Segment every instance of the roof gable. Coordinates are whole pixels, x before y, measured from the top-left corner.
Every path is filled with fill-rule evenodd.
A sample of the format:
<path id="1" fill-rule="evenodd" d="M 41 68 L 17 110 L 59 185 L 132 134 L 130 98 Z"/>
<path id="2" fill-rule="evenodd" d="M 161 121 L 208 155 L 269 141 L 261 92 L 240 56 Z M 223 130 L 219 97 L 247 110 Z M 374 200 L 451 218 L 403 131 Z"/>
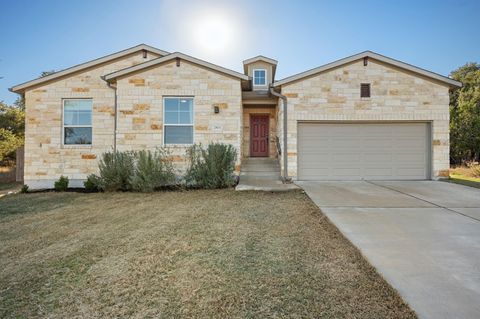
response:
<path id="1" fill-rule="evenodd" d="M 47 76 L 42 77 L 13 86 L 10 91 L 17 93 L 23 93 L 27 88 L 41 84 L 67 75 L 111 61 L 143 50 L 150 52 L 155 53 L 161 56 L 165 56 L 169 54 L 168 52 L 155 48 L 145 44 L 141 44 L 136 46 L 93 60 L 80 64 L 74 66 L 51 74 Z"/>
<path id="2" fill-rule="evenodd" d="M 257 56 L 243 61 L 244 66 L 245 65 L 250 64 L 254 62 L 261 61 L 274 65 L 277 65 L 278 62 L 276 60 L 260 55 Z"/>
<path id="3" fill-rule="evenodd" d="M 258 55 L 258 56 L 244 60 L 243 63 L 244 73 L 247 74 L 248 65 L 252 64 L 256 62 L 264 62 L 272 65 L 272 68 L 273 78 L 276 71 L 276 67 L 278 62 L 276 60 L 260 55 Z"/>
<path id="4" fill-rule="evenodd" d="M 174 59 L 179 59 L 187 61 L 207 68 L 220 73 L 246 81 L 250 79 L 248 76 L 232 70 L 201 60 L 187 55 L 179 52 L 174 52 L 174 53 L 142 63 L 105 75 L 103 79 L 108 82 L 111 82 L 117 78 L 131 73 L 136 72 L 170 61 Z"/>
<path id="5" fill-rule="evenodd" d="M 304 78 L 309 77 L 352 62 L 365 58 L 365 57 L 380 61 L 397 67 L 438 81 L 446 84 L 451 87 L 461 87 L 462 83 L 447 77 L 409 64 L 384 56 L 371 51 L 367 51 L 326 64 L 321 66 L 280 80 L 273 83 L 273 86 L 276 87 L 300 80 Z"/>

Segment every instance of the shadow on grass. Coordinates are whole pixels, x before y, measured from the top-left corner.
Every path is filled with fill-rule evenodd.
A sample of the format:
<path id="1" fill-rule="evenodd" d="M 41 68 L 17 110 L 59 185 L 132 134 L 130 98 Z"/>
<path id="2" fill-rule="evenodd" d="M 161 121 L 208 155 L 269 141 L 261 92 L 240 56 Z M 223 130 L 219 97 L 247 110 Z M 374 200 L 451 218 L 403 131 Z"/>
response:
<path id="1" fill-rule="evenodd" d="M 448 182 L 462 185 L 476 188 L 480 188 L 480 182 L 478 181 L 460 178 L 454 177 L 450 177 L 450 179 L 444 181 Z"/>
<path id="2" fill-rule="evenodd" d="M 83 194 L 69 192 L 63 193 L 43 193 L 21 194 L 6 196 L 0 199 L 0 218 L 15 214 L 19 214 L 41 212 L 46 212 L 69 205 Z"/>

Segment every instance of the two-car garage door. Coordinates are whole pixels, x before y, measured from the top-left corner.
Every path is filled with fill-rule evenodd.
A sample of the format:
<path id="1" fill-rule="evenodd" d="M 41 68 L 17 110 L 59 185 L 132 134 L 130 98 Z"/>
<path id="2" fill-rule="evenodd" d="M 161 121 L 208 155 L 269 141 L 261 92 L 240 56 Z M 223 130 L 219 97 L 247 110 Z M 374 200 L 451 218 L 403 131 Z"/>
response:
<path id="1" fill-rule="evenodd" d="M 430 130 L 429 123 L 305 123 L 299 122 L 298 127 L 298 180 L 421 180 L 430 178 Z"/>

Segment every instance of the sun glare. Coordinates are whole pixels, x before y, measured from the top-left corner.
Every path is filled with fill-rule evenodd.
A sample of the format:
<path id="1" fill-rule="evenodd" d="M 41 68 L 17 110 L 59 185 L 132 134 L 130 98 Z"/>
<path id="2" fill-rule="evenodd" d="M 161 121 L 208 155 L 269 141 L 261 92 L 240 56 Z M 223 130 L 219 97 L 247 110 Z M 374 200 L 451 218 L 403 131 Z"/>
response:
<path id="1" fill-rule="evenodd" d="M 220 51 L 227 51 L 234 45 L 235 29 L 233 22 L 228 19 L 226 15 L 218 14 L 211 14 L 207 15 L 200 15 L 192 27 L 194 28 L 193 33 L 194 39 L 193 39 L 200 49 L 210 53 Z"/>

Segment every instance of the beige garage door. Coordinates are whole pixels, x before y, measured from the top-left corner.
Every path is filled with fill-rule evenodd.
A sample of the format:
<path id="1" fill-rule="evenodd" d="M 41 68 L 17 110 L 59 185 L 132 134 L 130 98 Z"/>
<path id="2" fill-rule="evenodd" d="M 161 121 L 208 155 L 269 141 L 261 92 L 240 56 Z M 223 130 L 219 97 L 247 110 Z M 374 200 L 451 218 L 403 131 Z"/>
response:
<path id="1" fill-rule="evenodd" d="M 298 123 L 298 180 L 421 180 L 430 178 L 430 136 L 428 123 L 394 123 L 362 124 L 354 123 L 350 124 L 338 123 L 323 124 L 317 123 Z"/>

